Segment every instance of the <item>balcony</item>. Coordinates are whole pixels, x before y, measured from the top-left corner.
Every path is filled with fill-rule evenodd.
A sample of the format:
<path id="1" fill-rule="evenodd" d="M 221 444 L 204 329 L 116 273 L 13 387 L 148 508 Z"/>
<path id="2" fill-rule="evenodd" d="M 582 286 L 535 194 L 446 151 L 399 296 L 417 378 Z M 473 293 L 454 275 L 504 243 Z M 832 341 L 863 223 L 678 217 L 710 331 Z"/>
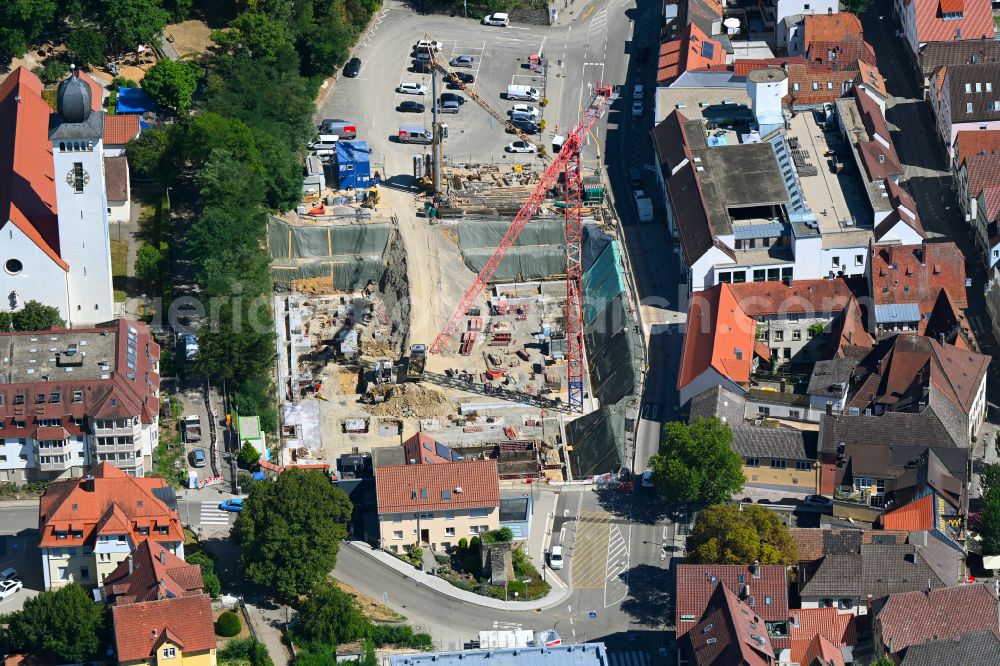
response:
<path id="1" fill-rule="evenodd" d="M 107 444 L 103 445 L 95 444 L 92 449 L 93 453 L 98 455 L 105 454 L 125 453 L 133 455 L 138 453 L 142 446 L 136 442 L 132 443 L 120 444 Z"/>
<path id="2" fill-rule="evenodd" d="M 839 501 L 859 504 L 875 508 L 885 508 L 885 496 L 882 494 L 874 494 L 867 490 L 855 490 L 837 489 L 834 494 L 834 499 Z"/>
<path id="3" fill-rule="evenodd" d="M 39 457 L 48 456 L 56 456 L 69 455 L 71 452 L 69 443 L 65 441 L 55 442 L 35 442 L 35 455 Z M 42 446 L 42 444 L 48 444 L 48 446 Z"/>
<path id="4" fill-rule="evenodd" d="M 139 430 L 139 426 L 128 425 L 126 426 L 102 427 L 98 427 L 95 425 L 92 429 L 93 434 L 96 436 L 128 436 L 136 434 Z"/>
<path id="5" fill-rule="evenodd" d="M 64 472 L 72 467 L 71 457 L 67 456 L 62 456 L 62 460 L 53 460 L 51 457 L 38 459 L 38 469 L 43 472 Z"/>

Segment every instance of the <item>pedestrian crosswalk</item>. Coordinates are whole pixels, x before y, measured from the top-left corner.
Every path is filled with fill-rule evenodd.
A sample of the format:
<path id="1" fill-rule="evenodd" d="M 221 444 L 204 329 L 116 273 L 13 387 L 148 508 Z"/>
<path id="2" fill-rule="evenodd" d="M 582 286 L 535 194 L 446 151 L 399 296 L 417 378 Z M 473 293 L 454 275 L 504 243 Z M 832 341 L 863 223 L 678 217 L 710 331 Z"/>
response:
<path id="1" fill-rule="evenodd" d="M 230 522 L 230 513 L 222 510 L 218 508 L 218 503 L 214 501 L 202 501 L 200 512 L 200 524 L 203 526 L 217 525 L 222 526 L 228 526 Z"/>
<path id="2" fill-rule="evenodd" d="M 646 653 L 642 651 L 632 651 L 623 653 L 608 653 L 609 661 L 610 666 L 647 666 L 650 662 Z"/>

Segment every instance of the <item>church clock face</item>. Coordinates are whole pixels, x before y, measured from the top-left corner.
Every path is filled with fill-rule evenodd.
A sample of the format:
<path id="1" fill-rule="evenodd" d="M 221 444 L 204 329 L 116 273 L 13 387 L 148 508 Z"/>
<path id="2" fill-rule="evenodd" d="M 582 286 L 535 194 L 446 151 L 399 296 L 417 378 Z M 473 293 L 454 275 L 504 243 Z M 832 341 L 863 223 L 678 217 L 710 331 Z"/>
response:
<path id="1" fill-rule="evenodd" d="M 72 169 L 67 172 L 66 179 L 67 184 L 75 188 L 76 192 L 81 192 L 85 186 L 89 183 L 90 177 L 89 173 L 79 165 L 75 165 Z"/>

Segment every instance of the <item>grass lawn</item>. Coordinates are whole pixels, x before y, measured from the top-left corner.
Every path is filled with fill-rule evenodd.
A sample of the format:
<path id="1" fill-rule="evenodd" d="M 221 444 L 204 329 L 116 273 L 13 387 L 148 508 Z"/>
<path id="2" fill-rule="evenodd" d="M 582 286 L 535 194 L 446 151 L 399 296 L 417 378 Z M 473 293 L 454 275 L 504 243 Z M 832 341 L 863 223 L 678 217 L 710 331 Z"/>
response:
<path id="1" fill-rule="evenodd" d="M 118 240 L 112 239 L 110 242 L 110 248 L 115 302 L 124 302 L 126 299 L 125 285 L 127 280 L 127 265 L 128 243 L 126 240 Z"/>

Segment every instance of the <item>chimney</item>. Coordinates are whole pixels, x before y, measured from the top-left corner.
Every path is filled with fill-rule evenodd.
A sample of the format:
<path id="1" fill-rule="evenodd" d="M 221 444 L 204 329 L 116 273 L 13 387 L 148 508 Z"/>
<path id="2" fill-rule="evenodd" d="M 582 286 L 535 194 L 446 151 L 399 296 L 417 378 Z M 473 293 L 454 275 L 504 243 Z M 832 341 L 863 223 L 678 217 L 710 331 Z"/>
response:
<path id="1" fill-rule="evenodd" d="M 95 492 L 95 478 L 91 475 L 87 475 L 84 479 L 81 485 L 82 489 L 86 492 Z"/>
<path id="2" fill-rule="evenodd" d="M 159 559 L 161 564 L 165 564 L 165 562 L 166 556 L 165 558 L 166 553 L 165 549 L 161 549 L 159 555 Z"/>
<path id="3" fill-rule="evenodd" d="M 943 346 L 945 343 L 945 335 L 943 332 L 939 333 L 939 343 Z"/>
<path id="4" fill-rule="evenodd" d="M 781 378 L 780 381 L 780 391 L 781 393 L 785 393 L 787 388 L 787 383 L 785 378 Z"/>
<path id="5" fill-rule="evenodd" d="M 792 625 L 795 629 L 800 627 L 799 614 L 798 612 L 794 612 L 792 615 Z"/>
<path id="6" fill-rule="evenodd" d="M 752 574 L 753 578 L 757 579 L 761 577 L 761 566 L 759 560 L 755 560 L 752 569 Z"/>
<path id="7" fill-rule="evenodd" d="M 826 414 L 829 415 L 833 415 L 833 405 L 832 401 L 827 401 L 826 406 Z"/>
<path id="8" fill-rule="evenodd" d="M 134 569 L 134 563 L 133 558 L 130 554 L 127 558 L 128 564 L 128 570 L 130 575 L 133 573 Z"/>

